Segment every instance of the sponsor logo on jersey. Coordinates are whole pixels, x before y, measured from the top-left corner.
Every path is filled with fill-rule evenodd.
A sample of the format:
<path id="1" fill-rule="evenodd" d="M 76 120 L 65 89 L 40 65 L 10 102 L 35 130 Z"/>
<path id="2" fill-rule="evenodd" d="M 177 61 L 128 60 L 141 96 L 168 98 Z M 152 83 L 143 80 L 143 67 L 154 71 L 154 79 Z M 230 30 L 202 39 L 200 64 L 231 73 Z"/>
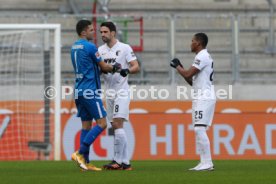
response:
<path id="1" fill-rule="evenodd" d="M 134 53 L 135 52 L 131 52 L 131 56 L 134 57 L 136 57 Z"/>
<path id="2" fill-rule="evenodd" d="M 108 64 L 112 64 L 116 62 L 116 58 L 108 58 L 104 59 L 104 63 L 105 62 Z"/>
<path id="3" fill-rule="evenodd" d="M 85 47 L 82 45 L 74 45 L 73 44 L 72 49 L 83 49 Z"/>

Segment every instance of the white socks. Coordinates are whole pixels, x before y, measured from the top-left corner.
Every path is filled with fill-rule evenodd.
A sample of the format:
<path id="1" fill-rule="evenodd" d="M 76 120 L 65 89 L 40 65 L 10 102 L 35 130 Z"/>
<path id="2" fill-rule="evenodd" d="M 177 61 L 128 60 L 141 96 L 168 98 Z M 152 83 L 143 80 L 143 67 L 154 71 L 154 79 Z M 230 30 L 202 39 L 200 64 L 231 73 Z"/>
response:
<path id="1" fill-rule="evenodd" d="M 127 165 L 131 164 L 130 163 L 128 155 L 128 146 L 127 137 L 125 131 L 124 132 L 124 138 L 125 142 L 123 150 L 123 158 L 122 162 Z"/>
<path id="2" fill-rule="evenodd" d="M 128 154 L 127 141 L 127 137 L 124 129 L 122 128 L 118 128 L 120 129 L 115 129 L 114 144 L 114 160 L 119 164 L 123 163 L 128 165 L 129 163 Z"/>
<path id="3" fill-rule="evenodd" d="M 198 126 L 197 125 L 194 129 L 196 136 L 196 146 L 200 155 L 200 158 L 201 162 L 206 163 L 204 162 L 209 162 L 213 163 L 212 162 L 210 147 L 210 142 L 206 132 L 206 127 Z"/>

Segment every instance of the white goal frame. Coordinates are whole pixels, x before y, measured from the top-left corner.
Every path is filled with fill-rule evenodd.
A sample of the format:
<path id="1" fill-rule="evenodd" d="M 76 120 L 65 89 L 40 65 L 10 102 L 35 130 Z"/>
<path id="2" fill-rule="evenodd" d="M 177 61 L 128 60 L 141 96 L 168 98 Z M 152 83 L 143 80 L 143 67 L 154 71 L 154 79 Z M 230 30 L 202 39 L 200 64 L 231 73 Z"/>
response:
<path id="1" fill-rule="evenodd" d="M 61 90 L 60 92 L 61 86 L 61 25 L 59 24 L 0 24 L 0 30 L 12 30 L 10 29 L 19 30 L 54 30 L 54 64 L 55 62 L 54 69 L 54 73 L 55 77 L 54 80 L 54 84 L 56 91 L 56 96 L 54 100 L 55 102 L 54 123 L 55 123 L 54 134 L 54 160 L 60 160 L 61 158 L 61 117 L 60 113 L 61 105 Z"/>

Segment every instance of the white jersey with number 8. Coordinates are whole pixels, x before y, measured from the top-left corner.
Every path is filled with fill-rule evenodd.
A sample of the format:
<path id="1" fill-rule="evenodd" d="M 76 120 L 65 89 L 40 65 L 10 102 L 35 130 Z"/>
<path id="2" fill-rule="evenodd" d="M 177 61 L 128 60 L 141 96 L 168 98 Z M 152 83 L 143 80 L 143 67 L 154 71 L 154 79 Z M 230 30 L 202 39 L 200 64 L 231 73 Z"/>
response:
<path id="1" fill-rule="evenodd" d="M 130 101 L 129 90 L 128 77 L 123 77 L 118 73 L 110 74 L 112 73 L 108 73 L 103 76 L 106 89 L 106 94 L 105 92 L 106 97 L 107 117 L 110 122 L 111 122 L 113 118 L 122 118 L 128 121 L 129 117 L 129 107 Z M 98 48 L 101 57 L 106 63 L 110 64 L 114 64 L 115 62 L 120 63 L 123 69 L 129 68 L 129 62 L 137 60 L 137 59 L 131 47 L 127 44 L 122 43 L 117 40 L 116 44 L 111 48 L 110 48 L 105 44 Z"/>

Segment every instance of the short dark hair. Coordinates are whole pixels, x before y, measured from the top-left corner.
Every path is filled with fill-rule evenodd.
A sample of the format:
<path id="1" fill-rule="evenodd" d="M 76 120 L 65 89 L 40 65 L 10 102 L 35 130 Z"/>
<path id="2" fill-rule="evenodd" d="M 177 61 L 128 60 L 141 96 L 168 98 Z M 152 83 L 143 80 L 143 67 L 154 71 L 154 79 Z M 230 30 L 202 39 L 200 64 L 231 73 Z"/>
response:
<path id="1" fill-rule="evenodd" d="M 196 33 L 194 36 L 196 40 L 200 42 L 203 47 L 206 48 L 206 47 L 208 43 L 208 36 L 204 33 Z"/>
<path id="2" fill-rule="evenodd" d="M 87 20 L 82 20 L 78 21 L 78 22 L 76 26 L 76 31 L 78 35 L 81 35 L 81 32 L 85 30 L 88 26 L 92 24 L 91 21 Z"/>
<path id="3" fill-rule="evenodd" d="M 104 22 L 99 26 L 101 27 L 105 26 L 103 27 L 108 27 L 111 33 L 112 31 L 116 32 L 116 27 L 114 23 L 112 22 Z"/>

